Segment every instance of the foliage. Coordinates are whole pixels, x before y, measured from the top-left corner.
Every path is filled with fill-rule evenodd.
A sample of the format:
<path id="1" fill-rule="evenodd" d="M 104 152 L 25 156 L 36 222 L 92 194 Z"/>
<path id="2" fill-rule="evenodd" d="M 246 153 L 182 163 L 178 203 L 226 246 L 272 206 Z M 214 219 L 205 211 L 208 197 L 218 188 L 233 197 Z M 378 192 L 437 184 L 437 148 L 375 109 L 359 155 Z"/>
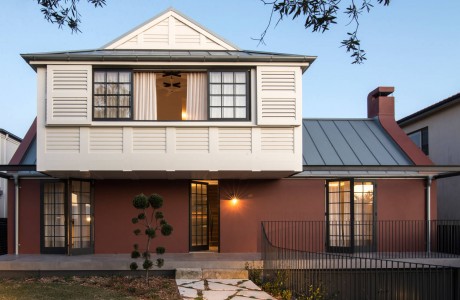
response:
<path id="1" fill-rule="evenodd" d="M 131 223 L 144 227 L 144 231 L 143 233 L 147 239 L 145 250 L 142 252 L 139 248 L 138 244 L 133 245 L 134 250 L 131 253 L 131 258 L 136 259 L 142 257 L 143 259 L 142 267 L 146 272 L 146 280 L 148 283 L 149 270 L 154 266 L 161 268 L 164 264 L 164 260 L 161 258 L 157 258 L 155 264 L 151 259 L 151 242 L 157 235 L 158 230 L 164 236 L 168 236 L 172 234 L 173 228 L 170 224 L 167 223 L 162 212 L 158 210 L 163 206 L 163 198 L 157 194 L 153 194 L 148 197 L 143 194 L 139 194 L 133 198 L 132 204 L 137 209 L 142 211 L 136 215 L 138 216 L 131 219 Z M 155 251 L 156 255 L 161 255 L 165 253 L 166 249 L 161 246 L 156 246 Z M 130 270 L 137 270 L 139 266 L 136 261 L 130 264 Z M 142 230 L 139 227 L 132 232 L 137 236 L 142 235 Z"/>
<path id="2" fill-rule="evenodd" d="M 299 17 L 306 19 L 304 25 L 305 29 L 309 29 L 313 32 L 323 33 L 337 23 L 337 16 L 340 11 L 341 0 L 276 0 L 272 1 L 260 0 L 266 5 L 272 5 L 272 11 L 266 28 L 258 39 L 260 43 L 264 43 L 265 36 L 271 24 L 273 16 L 275 12 L 279 12 L 279 17 L 277 24 L 285 17 L 291 16 L 293 20 Z M 347 33 L 347 38 L 341 41 L 341 46 L 345 48 L 347 53 L 351 53 L 350 55 L 353 60 L 352 64 L 362 64 L 366 59 L 365 52 L 361 47 L 361 42 L 358 37 L 359 21 L 359 16 L 364 12 L 369 13 L 374 6 L 373 3 L 375 0 L 349 0 L 344 12 L 348 17 L 350 21 L 347 25 L 353 24 L 353 30 Z M 380 4 L 387 6 L 390 4 L 390 0 L 376 0 Z"/>
<path id="3" fill-rule="evenodd" d="M 65 25 L 71 29 L 72 33 L 81 32 L 79 26 L 81 22 L 81 16 L 78 10 L 78 5 L 81 0 L 37 0 L 37 2 L 41 7 L 41 11 L 48 22 L 54 23 L 58 24 L 59 28 Z M 106 4 L 106 0 L 87 0 L 87 2 L 91 4 L 95 7 L 102 7 Z"/>
<path id="4" fill-rule="evenodd" d="M 262 285 L 262 289 L 273 296 L 276 297 L 280 298 L 284 300 L 290 300 L 292 297 L 292 291 L 288 289 L 286 283 L 288 279 L 288 275 L 286 271 L 287 270 L 279 270 L 275 272 L 277 273 L 275 278 L 270 278 L 263 283 Z"/>
<path id="5" fill-rule="evenodd" d="M 250 280 L 257 285 L 260 286 L 262 285 L 263 281 L 262 282 L 263 269 L 259 268 L 255 268 L 253 264 L 252 267 L 247 261 L 245 264 L 245 268 L 248 272 L 248 279 Z"/>

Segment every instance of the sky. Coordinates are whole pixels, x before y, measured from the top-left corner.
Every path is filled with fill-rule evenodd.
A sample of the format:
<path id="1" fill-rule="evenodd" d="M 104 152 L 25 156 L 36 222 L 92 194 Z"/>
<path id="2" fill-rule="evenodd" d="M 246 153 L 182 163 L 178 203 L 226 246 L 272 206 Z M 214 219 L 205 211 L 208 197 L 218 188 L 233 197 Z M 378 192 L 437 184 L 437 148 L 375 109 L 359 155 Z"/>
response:
<path id="1" fill-rule="evenodd" d="M 271 26 L 268 31 L 265 45 L 259 45 L 254 38 L 258 38 L 267 25 L 271 9 L 258 0 L 233 0 L 229 1 L 195 0 L 108 0 L 104 8 L 94 8 L 84 0 L 80 0 L 80 12 L 82 16 L 81 33 L 73 34 L 66 28 L 61 28 L 44 20 L 36 0 L 2 0 L 0 11 L 0 50 L 2 70 L 0 78 L 0 127 L 20 137 L 24 136 L 36 115 L 36 72 L 21 58 L 20 53 L 35 53 L 99 48 L 145 21 L 172 7 L 241 49 L 317 56 L 316 60 L 303 75 L 303 118 L 365 118 L 367 114 L 366 100 L 369 92 L 380 86 L 395 86 L 396 120 L 460 92 L 460 23 L 458 19 L 460 0 L 435 1 L 393 0 L 387 8 L 376 3 L 371 13 L 360 15 L 359 39 L 368 59 L 361 65 L 353 65 L 350 57 L 340 45 L 340 41 L 346 38 L 347 31 L 352 31 L 345 14 L 339 13 L 338 24 L 324 34 L 312 33 L 304 29 L 302 20 L 285 19 L 275 27 Z"/>

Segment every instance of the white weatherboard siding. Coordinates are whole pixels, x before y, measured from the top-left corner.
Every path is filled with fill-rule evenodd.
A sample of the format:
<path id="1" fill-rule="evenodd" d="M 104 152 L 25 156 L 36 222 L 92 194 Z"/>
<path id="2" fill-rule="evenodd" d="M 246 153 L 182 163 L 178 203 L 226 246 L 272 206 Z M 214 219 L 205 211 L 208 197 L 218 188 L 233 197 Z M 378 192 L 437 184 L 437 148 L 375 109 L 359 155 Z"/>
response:
<path id="1" fill-rule="evenodd" d="M 166 13 L 145 23 L 138 28 L 103 47 L 106 49 L 165 49 L 188 50 L 236 50 L 236 48 L 225 41 L 208 32 L 207 30 L 185 18 L 173 10 L 171 10 Z"/>
<path id="2" fill-rule="evenodd" d="M 0 165 L 5 165 L 9 163 L 12 157 L 19 146 L 20 143 L 15 139 L 13 139 L 7 134 L 0 133 Z M 8 194 L 7 185 L 7 180 L 0 177 L 0 218 L 7 218 L 7 192 Z"/>
<path id="3" fill-rule="evenodd" d="M 301 127 L 301 67 L 255 65 L 251 74 L 250 104 L 251 108 L 251 120 L 239 122 L 180 122 L 92 121 L 92 67 L 82 61 L 81 65 L 50 65 L 38 68 L 38 136 L 37 170 L 43 172 L 75 175 L 75 172 L 103 172 L 107 171 L 127 174 L 132 171 L 153 172 L 186 172 L 184 177 L 190 176 L 195 171 L 240 174 L 250 174 L 254 178 L 280 177 L 302 170 Z"/>
<path id="4" fill-rule="evenodd" d="M 43 171 L 119 171 L 123 172 L 136 171 L 208 171 L 212 172 L 233 171 L 258 172 L 282 171 L 295 172 L 301 170 L 301 153 L 296 141 L 300 141 L 301 127 L 278 128 L 274 127 L 195 127 L 191 128 L 183 127 L 117 127 L 113 128 L 99 127 L 70 127 L 68 128 L 46 128 L 45 150 L 39 169 Z M 55 136 L 62 136 L 68 132 L 67 138 L 62 138 L 60 144 Z"/>

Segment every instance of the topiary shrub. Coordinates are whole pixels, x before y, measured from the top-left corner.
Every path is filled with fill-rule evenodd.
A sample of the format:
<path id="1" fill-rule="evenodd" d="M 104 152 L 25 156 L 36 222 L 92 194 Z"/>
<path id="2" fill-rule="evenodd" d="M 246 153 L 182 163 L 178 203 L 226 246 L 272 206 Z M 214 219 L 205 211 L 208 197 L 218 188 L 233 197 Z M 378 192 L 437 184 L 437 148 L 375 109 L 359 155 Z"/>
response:
<path id="1" fill-rule="evenodd" d="M 136 228 L 133 232 L 136 236 L 143 236 L 146 240 L 146 245 L 143 252 L 140 250 L 138 244 L 134 244 L 134 249 L 131 253 L 131 259 L 143 258 L 142 268 L 146 271 L 146 280 L 148 284 L 149 270 L 155 266 L 161 268 L 164 264 L 164 260 L 161 258 L 157 258 L 154 263 L 151 259 L 151 242 L 157 235 L 158 230 L 163 236 L 168 236 L 172 234 L 173 228 L 170 224 L 167 223 L 162 212 L 158 210 L 163 206 L 164 199 L 158 194 L 153 194 L 148 197 L 143 194 L 139 194 L 133 198 L 132 205 L 140 211 L 135 218 L 130 219 L 132 223 L 144 228 L 143 232 L 140 228 Z M 165 253 L 166 249 L 160 245 L 155 248 L 156 255 L 161 255 Z M 129 265 L 131 270 L 136 270 L 140 268 L 137 262 L 133 262 Z"/>

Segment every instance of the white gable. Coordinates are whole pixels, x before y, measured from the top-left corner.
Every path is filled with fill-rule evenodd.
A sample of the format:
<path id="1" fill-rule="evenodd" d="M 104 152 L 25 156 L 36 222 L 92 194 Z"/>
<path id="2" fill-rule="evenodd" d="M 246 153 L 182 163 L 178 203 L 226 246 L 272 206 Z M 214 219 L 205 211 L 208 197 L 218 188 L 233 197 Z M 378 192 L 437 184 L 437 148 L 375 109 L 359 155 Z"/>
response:
<path id="1" fill-rule="evenodd" d="M 171 50 L 175 49 L 184 50 L 238 50 L 236 47 L 206 30 L 201 26 L 183 16 L 175 11 L 171 9 L 160 15 L 150 20 L 119 38 L 102 47 L 105 49 L 167 49 Z"/>

